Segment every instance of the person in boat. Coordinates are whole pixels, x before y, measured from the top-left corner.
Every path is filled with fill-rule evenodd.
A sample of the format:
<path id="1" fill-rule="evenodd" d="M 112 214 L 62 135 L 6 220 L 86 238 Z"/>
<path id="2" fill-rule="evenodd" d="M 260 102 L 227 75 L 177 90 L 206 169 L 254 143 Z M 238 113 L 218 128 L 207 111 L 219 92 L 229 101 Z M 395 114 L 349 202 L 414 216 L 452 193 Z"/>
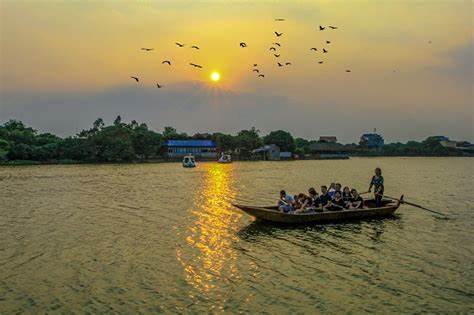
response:
<path id="1" fill-rule="evenodd" d="M 336 184 L 335 183 L 331 183 L 328 190 L 328 193 L 331 198 L 334 198 L 335 186 Z"/>
<path id="2" fill-rule="evenodd" d="M 296 205 L 295 209 L 294 213 L 301 213 L 309 210 L 309 208 L 311 205 L 312 199 L 308 196 L 303 193 L 301 193 L 297 196 L 296 201 L 297 207 Z"/>
<path id="3" fill-rule="evenodd" d="M 325 207 L 326 210 L 337 211 L 344 210 L 346 206 L 346 205 L 342 197 L 342 193 L 340 191 L 336 191 L 334 197 L 334 199 L 330 200 L 326 206 Z"/>
<path id="4" fill-rule="evenodd" d="M 342 195 L 341 187 L 342 189 L 342 187 L 340 183 L 336 183 L 334 186 L 334 192 L 332 197 L 334 200 L 335 196 L 336 192 L 337 192 L 341 193 L 341 197 Z"/>
<path id="5" fill-rule="evenodd" d="M 287 213 L 293 211 L 295 208 L 295 200 L 292 196 L 287 194 L 285 190 L 281 190 L 280 193 L 280 198 L 278 201 L 278 206 L 280 211 Z"/>
<path id="6" fill-rule="evenodd" d="M 364 205 L 364 202 L 362 197 L 358 194 L 357 190 L 353 188 L 351 191 L 351 196 L 352 196 L 349 202 L 349 208 L 354 209 L 362 209 Z"/>
<path id="7" fill-rule="evenodd" d="M 384 179 L 382 175 L 382 170 L 378 166 L 375 170 L 375 174 L 372 178 L 369 187 L 368 191 L 371 192 L 372 188 L 374 188 L 374 196 L 376 207 L 381 207 L 382 203 L 381 203 L 384 191 Z"/>
<path id="8" fill-rule="evenodd" d="M 317 191 L 316 192 L 315 188 L 311 187 L 308 191 L 309 198 L 311 198 L 311 203 L 310 207 L 314 208 L 318 208 L 319 206 L 319 197 Z"/>
<path id="9" fill-rule="evenodd" d="M 342 197 L 345 202 L 350 202 L 350 201 L 352 197 L 350 188 L 347 186 L 346 185 L 343 189 L 342 193 Z"/>
<path id="10" fill-rule="evenodd" d="M 321 194 L 318 199 L 318 204 L 324 207 L 332 200 L 332 198 L 329 194 L 327 187 L 328 186 L 323 185 L 322 187 L 321 185 Z"/>

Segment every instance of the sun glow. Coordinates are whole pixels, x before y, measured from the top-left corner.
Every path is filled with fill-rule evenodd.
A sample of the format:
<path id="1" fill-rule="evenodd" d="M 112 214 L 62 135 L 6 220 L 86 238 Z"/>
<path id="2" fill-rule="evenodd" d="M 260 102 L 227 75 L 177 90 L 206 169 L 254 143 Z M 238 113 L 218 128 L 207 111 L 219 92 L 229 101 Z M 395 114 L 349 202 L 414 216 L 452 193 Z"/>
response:
<path id="1" fill-rule="evenodd" d="M 210 76 L 211 80 L 215 82 L 219 81 L 220 79 L 220 73 L 216 72 L 212 72 Z"/>

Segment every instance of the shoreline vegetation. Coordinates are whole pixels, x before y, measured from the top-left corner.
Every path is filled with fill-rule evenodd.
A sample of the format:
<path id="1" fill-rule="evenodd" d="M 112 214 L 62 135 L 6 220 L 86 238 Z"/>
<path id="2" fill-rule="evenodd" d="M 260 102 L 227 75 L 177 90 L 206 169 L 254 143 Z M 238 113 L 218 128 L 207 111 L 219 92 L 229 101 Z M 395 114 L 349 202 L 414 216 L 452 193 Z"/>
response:
<path id="1" fill-rule="evenodd" d="M 177 161 L 167 159 L 164 154 L 163 145 L 167 140 L 201 139 L 212 140 L 216 143 L 218 152 L 227 152 L 232 154 L 234 160 L 259 160 L 251 151 L 267 144 L 277 144 L 282 151 L 292 152 L 297 159 L 315 159 L 311 145 L 321 141 L 293 137 L 289 132 L 282 130 L 273 131 L 261 137 L 259 130 L 253 127 L 248 130 L 241 130 L 236 135 L 226 134 L 218 132 L 189 135 L 178 131 L 172 127 L 165 127 L 161 133 L 149 129 L 146 124 L 133 121 L 126 123 L 122 122 L 121 116 L 117 116 L 113 124 L 106 126 L 103 120 L 99 118 L 95 121 L 90 129 L 83 130 L 74 136 L 62 138 L 50 133 L 41 133 L 30 127 L 25 126 L 21 121 L 11 120 L 0 126 L 0 165 L 80 164 L 121 163 L 156 163 Z M 473 156 L 472 152 L 464 152 L 442 146 L 436 137 L 429 137 L 422 142 L 412 141 L 405 143 L 395 143 L 385 144 L 377 150 L 366 148 L 362 145 L 353 143 L 344 145 L 339 144 L 350 156 L 371 157 L 391 156 L 404 157 L 434 157 L 457 156 Z"/>

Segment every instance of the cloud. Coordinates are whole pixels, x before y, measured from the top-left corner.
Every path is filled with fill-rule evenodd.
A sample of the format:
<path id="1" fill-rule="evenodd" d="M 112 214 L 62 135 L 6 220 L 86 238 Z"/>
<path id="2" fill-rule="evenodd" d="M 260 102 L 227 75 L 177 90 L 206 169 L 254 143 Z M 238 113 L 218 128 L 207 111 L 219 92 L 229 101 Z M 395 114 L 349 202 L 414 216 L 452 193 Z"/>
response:
<path id="1" fill-rule="evenodd" d="M 93 93 L 65 92 L 57 93 L 5 93 L 0 100 L 0 122 L 10 119 L 18 119 L 38 129 L 64 135 L 71 135 L 89 127 L 96 118 L 100 117 L 111 123 L 118 114 L 127 121 L 134 120 L 145 122 L 154 130 L 162 130 L 164 126 L 171 126 L 189 133 L 212 131 L 220 131 L 232 133 L 255 126 L 264 133 L 278 129 L 290 130 L 294 135 L 314 139 L 322 135 L 335 135 L 344 142 L 357 142 L 361 133 L 377 128 L 384 134 L 389 141 L 402 141 L 415 138 L 422 139 L 429 135 L 441 133 L 456 138 L 466 138 L 466 134 L 472 136 L 472 115 L 461 117 L 455 113 L 419 109 L 416 115 L 408 116 L 395 109 L 368 109 L 352 110 L 353 105 L 342 102 L 330 101 L 316 106 L 310 103 L 295 100 L 281 95 L 256 91 L 246 92 L 229 91 L 212 88 L 196 82 L 182 82 L 162 89 L 144 87 L 137 85 L 120 86 Z"/>

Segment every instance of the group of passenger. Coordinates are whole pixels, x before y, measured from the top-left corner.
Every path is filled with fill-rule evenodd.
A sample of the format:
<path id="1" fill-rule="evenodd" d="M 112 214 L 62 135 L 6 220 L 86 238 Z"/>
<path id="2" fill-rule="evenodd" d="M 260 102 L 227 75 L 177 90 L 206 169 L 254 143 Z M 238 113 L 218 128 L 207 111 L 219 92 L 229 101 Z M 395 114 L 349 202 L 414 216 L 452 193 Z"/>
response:
<path id="1" fill-rule="evenodd" d="M 320 212 L 325 210 L 334 211 L 338 211 L 346 209 L 362 209 L 364 206 L 364 200 L 355 188 L 350 189 L 348 186 L 342 187 L 341 183 L 332 183 L 329 187 L 322 185 L 319 194 L 314 187 L 308 189 L 308 194 L 302 193 L 292 196 L 288 194 L 284 190 L 280 191 L 280 198 L 278 201 L 279 210 L 286 213 L 300 213 L 313 211 Z M 376 207 L 380 207 L 384 188 L 384 182 L 380 168 L 375 168 L 375 174 L 371 180 L 368 192 L 374 188 L 374 196 Z"/>

